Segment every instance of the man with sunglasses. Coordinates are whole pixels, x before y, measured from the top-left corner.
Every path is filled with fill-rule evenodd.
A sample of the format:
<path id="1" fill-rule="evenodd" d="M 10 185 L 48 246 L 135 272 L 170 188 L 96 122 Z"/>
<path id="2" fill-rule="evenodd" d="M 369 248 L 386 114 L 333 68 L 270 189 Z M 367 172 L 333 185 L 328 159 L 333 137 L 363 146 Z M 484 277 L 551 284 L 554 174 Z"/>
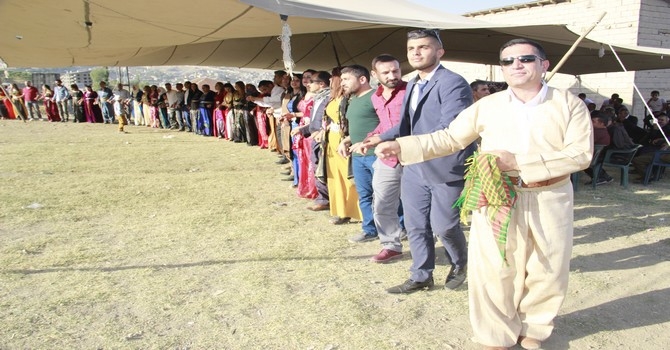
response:
<path id="1" fill-rule="evenodd" d="M 548 87 L 542 79 L 549 66 L 544 50 L 538 43 L 525 39 L 514 39 L 503 45 L 500 51 L 500 64 L 509 89 L 489 96 L 462 112 L 448 128 L 426 135 L 406 137 L 378 145 L 375 153 L 380 157 L 397 156 L 402 164 L 408 165 L 421 162 L 455 152 L 481 137 L 481 152 L 494 155 L 498 169 L 507 176 L 516 195 L 514 204 L 509 211 L 509 222 L 506 239 L 494 238 L 495 228 L 488 217 L 489 206 L 473 210 L 469 248 L 468 286 L 470 318 L 476 341 L 490 349 L 507 349 L 518 343 L 525 349 L 537 349 L 553 330 L 553 321 L 566 295 L 573 234 L 573 194 L 568 175 L 588 167 L 593 153 L 593 135 L 590 117 L 584 102 L 569 92 Z"/>

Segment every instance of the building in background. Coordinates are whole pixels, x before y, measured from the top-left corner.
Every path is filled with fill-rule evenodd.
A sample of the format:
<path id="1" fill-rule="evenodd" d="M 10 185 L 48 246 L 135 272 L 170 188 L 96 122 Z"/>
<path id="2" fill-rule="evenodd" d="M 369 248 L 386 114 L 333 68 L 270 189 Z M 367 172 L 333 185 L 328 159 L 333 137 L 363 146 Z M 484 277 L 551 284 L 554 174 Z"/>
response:
<path id="1" fill-rule="evenodd" d="M 615 45 L 634 45 L 664 48 L 670 48 L 670 1 L 664 0 L 543 0 L 469 13 L 464 16 L 493 23 L 508 24 L 564 24 L 575 33 L 581 34 L 595 22 L 603 12 L 607 13 L 601 22 L 587 37 L 594 40 Z M 631 115 L 645 116 L 644 105 L 634 90 L 633 84 L 637 85 L 646 101 L 649 97 L 652 90 L 660 90 L 660 97 L 670 100 L 670 69 L 645 71 L 600 73 L 577 76 L 558 74 L 551 79 L 550 86 L 569 89 L 576 94 L 583 92 L 599 106 L 614 93 L 618 93 L 626 105 L 632 108 Z M 477 79 L 493 81 L 503 81 L 502 74 L 498 66 L 491 66 L 449 62 L 449 68 L 459 72 L 470 81 Z M 606 55 L 612 55 L 606 45 Z M 550 70 L 558 62 L 551 62 Z M 670 68 L 670 57 L 667 64 Z"/>
<path id="2" fill-rule="evenodd" d="M 56 73 L 32 73 L 31 81 L 34 86 L 41 90 L 42 85 L 46 84 L 53 88 L 55 81 L 60 78 L 60 74 Z"/>
<path id="3" fill-rule="evenodd" d="M 61 79 L 64 85 L 69 88 L 70 84 L 76 84 L 82 89 L 86 85 L 92 85 L 92 80 L 90 74 L 90 70 L 86 70 L 88 71 L 69 72 L 61 75 Z"/>

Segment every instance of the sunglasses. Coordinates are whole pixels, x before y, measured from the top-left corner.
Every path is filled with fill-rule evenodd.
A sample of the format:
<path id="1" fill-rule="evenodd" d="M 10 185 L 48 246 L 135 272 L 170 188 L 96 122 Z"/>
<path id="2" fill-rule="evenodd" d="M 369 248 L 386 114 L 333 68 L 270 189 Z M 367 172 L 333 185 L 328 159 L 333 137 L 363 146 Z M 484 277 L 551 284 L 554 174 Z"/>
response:
<path id="1" fill-rule="evenodd" d="M 436 39 L 439 43 L 441 47 L 443 44 L 440 37 L 440 33 L 438 29 L 416 29 L 418 30 L 414 30 L 407 33 L 407 38 L 410 39 L 417 39 L 427 37 L 432 37 Z"/>
<path id="2" fill-rule="evenodd" d="M 515 57 L 511 57 L 501 58 L 499 62 L 501 66 L 508 66 L 514 63 L 514 60 L 517 59 L 522 63 L 530 63 L 534 62 L 538 59 L 541 61 L 545 60 L 535 55 L 523 55 L 521 56 Z"/>

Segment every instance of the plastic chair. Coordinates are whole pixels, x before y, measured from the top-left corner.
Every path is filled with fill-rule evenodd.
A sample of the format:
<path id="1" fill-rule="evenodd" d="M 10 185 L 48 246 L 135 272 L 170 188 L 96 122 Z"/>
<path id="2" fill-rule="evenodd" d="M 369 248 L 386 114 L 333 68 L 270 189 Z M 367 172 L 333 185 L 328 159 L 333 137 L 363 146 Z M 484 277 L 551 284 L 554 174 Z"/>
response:
<path id="1" fill-rule="evenodd" d="M 593 157 L 589 166 L 589 168 L 594 169 L 595 164 L 599 162 L 599 157 L 606 145 L 594 145 L 594 150 Z M 579 192 L 580 178 L 582 171 L 579 171 L 571 174 L 571 179 L 573 186 L 573 192 Z M 597 178 L 598 174 L 594 172 L 594 176 L 592 180 L 592 184 L 595 189 L 595 183 L 597 182 Z"/>
<path id="2" fill-rule="evenodd" d="M 652 162 L 646 167 L 645 174 L 643 184 L 646 185 L 650 182 L 652 174 L 655 170 L 654 181 L 659 181 L 662 171 L 666 169 L 664 168 L 670 167 L 670 162 L 665 162 L 661 157 L 664 155 L 670 155 L 670 150 L 666 150 L 662 151 L 656 151 L 652 159 Z"/>
<path id="3" fill-rule="evenodd" d="M 629 179 L 629 173 L 631 162 L 637 151 L 642 145 L 637 144 L 632 148 L 623 150 L 619 149 L 608 149 L 605 154 L 602 164 L 596 165 L 594 169 L 594 174 L 598 174 L 601 167 L 611 167 L 621 169 L 620 184 L 626 189 L 628 189 Z M 612 163 L 612 158 L 616 155 L 616 163 Z M 593 185 L 595 189 L 595 182 Z"/>

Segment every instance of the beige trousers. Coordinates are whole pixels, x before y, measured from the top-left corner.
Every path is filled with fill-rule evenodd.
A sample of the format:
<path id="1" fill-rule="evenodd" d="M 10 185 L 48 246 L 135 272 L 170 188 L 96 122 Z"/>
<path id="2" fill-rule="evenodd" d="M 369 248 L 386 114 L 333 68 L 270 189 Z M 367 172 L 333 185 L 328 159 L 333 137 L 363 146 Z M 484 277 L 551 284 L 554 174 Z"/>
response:
<path id="1" fill-rule="evenodd" d="M 468 279 L 470 319 L 476 341 L 482 345 L 510 347 L 515 345 L 519 336 L 525 336 L 542 341 L 549 337 L 553 329 L 553 321 L 566 295 L 573 238 L 573 195 L 571 182 L 567 179 L 550 186 L 531 189 L 517 188 L 517 198 L 509 228 L 506 252 L 507 263 L 503 262 L 485 214 L 486 207 L 473 213 L 468 256 Z"/>

